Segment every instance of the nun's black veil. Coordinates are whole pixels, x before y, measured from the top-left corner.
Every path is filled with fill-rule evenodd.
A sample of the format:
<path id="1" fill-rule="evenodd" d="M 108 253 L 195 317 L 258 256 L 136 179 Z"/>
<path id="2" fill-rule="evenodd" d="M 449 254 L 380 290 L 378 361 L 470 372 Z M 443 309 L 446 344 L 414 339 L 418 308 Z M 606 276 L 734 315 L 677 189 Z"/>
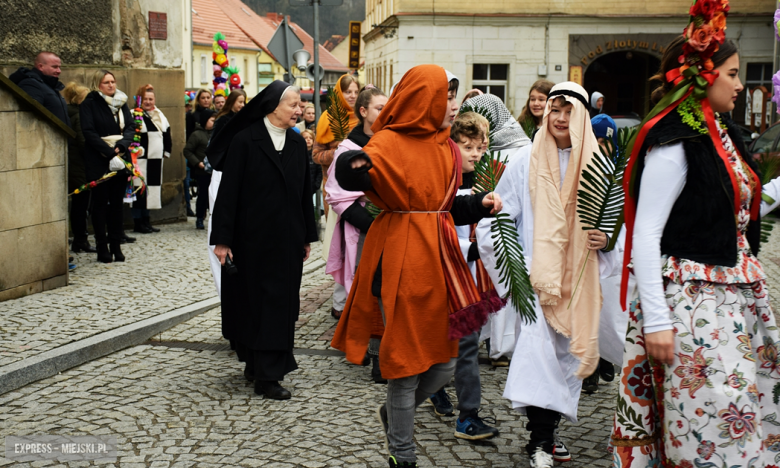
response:
<path id="1" fill-rule="evenodd" d="M 276 109 L 286 89 L 292 85 L 276 79 L 257 95 L 240 111 L 226 125 L 214 138 L 209 144 L 206 153 L 213 168 L 219 171 L 223 170 L 228 148 L 237 134 L 255 122 L 262 119 Z"/>

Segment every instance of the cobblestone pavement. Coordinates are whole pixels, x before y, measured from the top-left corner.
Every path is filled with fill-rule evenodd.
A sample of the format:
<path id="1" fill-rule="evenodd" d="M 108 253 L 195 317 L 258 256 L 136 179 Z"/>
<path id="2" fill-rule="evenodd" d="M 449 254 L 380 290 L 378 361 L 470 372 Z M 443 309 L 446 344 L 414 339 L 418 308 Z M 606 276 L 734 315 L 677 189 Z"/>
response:
<path id="1" fill-rule="evenodd" d="M 381 429 L 374 417 L 375 408 L 383 401 L 386 386 L 371 383 L 368 368 L 351 365 L 328 345 L 336 322 L 329 316 L 332 281 L 321 268 L 304 277 L 300 318 L 296 335 L 296 353 L 300 369 L 288 375 L 284 385 L 292 391 L 293 399 L 282 403 L 254 396 L 251 385 L 242 376 L 243 367 L 221 337 L 218 307 L 154 337 L 150 342 L 110 355 L 0 396 L 0 436 L 32 434 L 105 435 L 119 438 L 119 459 L 105 465 L 126 467 L 223 466 L 314 467 L 386 467 Z M 191 225 L 166 226 L 158 239 L 146 235 L 127 250 L 139 256 L 132 268 L 93 266 L 99 273 L 83 268 L 79 295 L 59 291 L 61 300 L 77 301 L 97 315 L 98 304 L 106 304 L 125 320 L 141 319 L 141 300 L 131 306 L 111 304 L 108 284 L 123 277 L 114 270 L 124 270 L 126 275 L 140 275 L 140 251 L 164 255 L 150 290 L 138 297 L 159 309 L 173 308 L 213 295 L 213 286 L 203 254 L 186 254 L 192 245 L 202 245 L 205 235 L 190 232 Z M 526 442 L 525 419 L 509 408 L 501 396 L 508 369 L 480 365 L 483 387 L 482 416 L 494 417 L 502 435 L 489 441 L 473 443 L 454 438 L 454 420 L 436 416 L 428 403 L 417 409 L 416 438 L 420 466 L 475 467 L 529 467 L 523 448 Z M 580 400 L 579 423 L 563 423 L 562 434 L 574 457 L 569 467 L 610 466 L 610 458 L 606 450 L 617 385 L 601 383 L 600 392 Z M 762 258 L 774 289 L 780 274 L 778 236 L 774 237 Z M 45 324 L 56 321 L 35 306 L 46 308 L 58 299 L 39 295 L 19 300 Z M 17 463 L 0 457 L 0 466 L 64 466 L 59 462 Z M 70 462 L 67 466 L 89 466 L 88 462 Z M 177 263 L 165 267 L 165 259 Z M 91 284 L 97 299 L 87 289 Z M 68 310 L 65 306 L 49 310 Z"/>
<path id="2" fill-rule="evenodd" d="M 216 292 L 207 258 L 205 231 L 199 231 L 194 228 L 194 217 L 187 222 L 160 226 L 161 232 L 154 234 L 128 234 L 137 237 L 137 242 L 121 246 L 126 257 L 126 262 L 104 264 L 97 262 L 95 254 L 71 253 L 78 268 L 71 273 L 69 286 L 0 303 L 0 366 L 31 357 L 51 349 L 216 296 Z M 315 261 L 321 257 L 318 246 L 310 262 Z"/>

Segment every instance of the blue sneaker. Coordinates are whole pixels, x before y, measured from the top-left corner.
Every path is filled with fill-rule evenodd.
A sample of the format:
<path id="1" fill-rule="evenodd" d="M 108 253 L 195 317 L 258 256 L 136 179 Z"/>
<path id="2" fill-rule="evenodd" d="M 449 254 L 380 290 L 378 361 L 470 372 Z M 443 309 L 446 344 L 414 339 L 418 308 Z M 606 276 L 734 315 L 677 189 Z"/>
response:
<path id="1" fill-rule="evenodd" d="M 500 434 L 497 428 L 487 425 L 478 415 L 478 411 L 474 411 L 465 417 L 465 419 L 458 418 L 456 425 L 455 437 L 468 440 L 478 440 L 491 438 Z"/>
<path id="2" fill-rule="evenodd" d="M 75 270 L 77 267 L 77 265 L 75 264 L 69 263 L 68 266 L 68 270 L 71 271 Z"/>
<path id="3" fill-rule="evenodd" d="M 454 408 L 451 402 L 449 397 L 444 388 L 443 388 L 430 396 L 429 400 L 433 406 L 436 414 L 440 416 L 444 416 L 449 417 L 454 416 Z"/>

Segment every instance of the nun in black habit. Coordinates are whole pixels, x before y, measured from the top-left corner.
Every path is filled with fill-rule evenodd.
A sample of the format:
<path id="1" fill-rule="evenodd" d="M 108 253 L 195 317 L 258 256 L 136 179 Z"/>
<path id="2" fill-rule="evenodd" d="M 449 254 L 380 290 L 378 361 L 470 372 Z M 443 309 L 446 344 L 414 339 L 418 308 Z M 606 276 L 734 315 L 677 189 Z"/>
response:
<path id="1" fill-rule="evenodd" d="M 222 178 L 214 207 L 210 243 L 223 266 L 229 256 L 238 271 L 231 275 L 223 268 L 221 278 L 223 335 L 233 343 L 240 360 L 246 363 L 245 377 L 254 381 L 254 393 L 274 399 L 290 399 L 291 393 L 279 384 L 286 374 L 298 368 L 293 353 L 295 324 L 299 313 L 299 292 L 304 261 L 309 258 L 311 242 L 317 241 L 306 143 L 302 137 L 291 129 L 301 113 L 298 105 L 301 91 L 281 81 L 274 81 L 244 107 L 216 136 L 206 152 L 214 169 L 222 171 Z"/>

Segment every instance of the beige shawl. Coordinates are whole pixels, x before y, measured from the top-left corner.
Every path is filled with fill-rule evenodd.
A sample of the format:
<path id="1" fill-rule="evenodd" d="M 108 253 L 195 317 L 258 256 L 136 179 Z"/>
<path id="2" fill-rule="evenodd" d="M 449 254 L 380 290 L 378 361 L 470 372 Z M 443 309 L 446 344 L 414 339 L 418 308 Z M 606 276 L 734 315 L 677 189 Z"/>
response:
<path id="1" fill-rule="evenodd" d="M 599 316 L 602 302 L 599 278 L 598 253 L 587 250 L 587 235 L 576 212 L 578 189 L 581 185 L 581 173 L 598 149 L 598 144 L 593 132 L 586 105 L 588 96 L 583 87 L 571 82 L 565 82 L 552 87 L 545 111 L 542 125 L 535 137 L 530 162 L 529 187 L 534 216 L 533 258 L 530 274 L 531 283 L 538 295 L 547 322 L 559 333 L 571 338 L 570 353 L 581 360 L 576 374 L 582 380 L 594 372 L 599 361 L 598 342 Z M 562 188 L 557 146 L 555 140 L 548 130 L 548 118 L 557 93 L 573 104 L 569 125 L 572 144 L 571 155 Z M 573 300 L 571 296 L 584 265 L 584 271 Z"/>

